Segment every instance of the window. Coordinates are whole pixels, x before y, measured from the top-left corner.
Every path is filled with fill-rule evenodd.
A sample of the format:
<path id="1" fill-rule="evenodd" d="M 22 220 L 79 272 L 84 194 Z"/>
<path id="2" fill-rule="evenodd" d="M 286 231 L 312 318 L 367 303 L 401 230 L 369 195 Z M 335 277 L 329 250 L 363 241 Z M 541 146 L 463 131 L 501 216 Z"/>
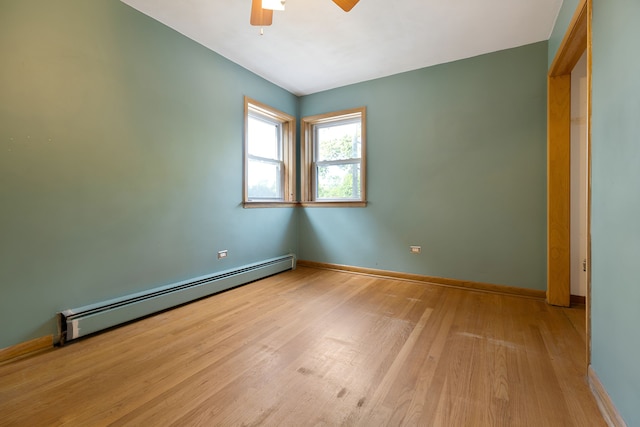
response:
<path id="1" fill-rule="evenodd" d="M 366 111 L 363 107 L 355 109 L 303 118 L 302 153 L 302 204 L 353 206 L 366 206 Z"/>
<path id="2" fill-rule="evenodd" d="M 294 203 L 296 198 L 295 179 L 295 118 L 249 98 L 245 97 L 245 135 L 244 158 L 244 207 L 252 207 L 273 206 Z"/>

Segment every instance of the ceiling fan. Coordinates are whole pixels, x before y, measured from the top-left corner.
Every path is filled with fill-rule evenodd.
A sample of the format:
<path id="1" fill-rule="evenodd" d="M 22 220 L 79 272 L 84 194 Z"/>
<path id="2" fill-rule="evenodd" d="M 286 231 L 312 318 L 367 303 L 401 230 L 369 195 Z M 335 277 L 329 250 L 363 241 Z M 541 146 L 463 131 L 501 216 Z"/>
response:
<path id="1" fill-rule="evenodd" d="M 284 10 L 285 0 L 252 0 L 252 6 L 251 11 L 250 24 L 254 26 L 268 26 L 272 24 L 273 10 Z M 360 1 L 358 0 L 331 0 L 347 13 Z"/>

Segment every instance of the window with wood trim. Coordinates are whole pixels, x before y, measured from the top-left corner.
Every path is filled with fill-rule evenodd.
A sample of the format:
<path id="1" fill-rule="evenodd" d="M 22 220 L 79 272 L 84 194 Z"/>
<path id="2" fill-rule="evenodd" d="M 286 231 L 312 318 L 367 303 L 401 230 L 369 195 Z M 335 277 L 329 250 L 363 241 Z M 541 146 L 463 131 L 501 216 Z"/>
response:
<path id="1" fill-rule="evenodd" d="M 303 204 L 354 206 L 366 206 L 366 109 L 363 107 L 354 109 L 302 118 L 302 127 L 301 162 L 301 195 Z"/>
<path id="2" fill-rule="evenodd" d="M 245 207 L 272 206 L 295 203 L 296 196 L 295 137 L 295 118 L 266 105 L 245 97 L 245 123 L 243 203 Z"/>

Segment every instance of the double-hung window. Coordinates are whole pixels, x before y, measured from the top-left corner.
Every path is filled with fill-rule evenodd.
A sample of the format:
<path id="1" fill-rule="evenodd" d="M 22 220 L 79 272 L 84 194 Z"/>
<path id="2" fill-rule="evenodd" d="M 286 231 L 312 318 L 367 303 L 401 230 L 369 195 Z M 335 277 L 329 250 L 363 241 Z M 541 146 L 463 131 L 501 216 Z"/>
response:
<path id="1" fill-rule="evenodd" d="M 256 206 L 275 205 L 295 202 L 295 118 L 251 99 L 245 98 L 244 199 L 245 207 Z"/>
<path id="2" fill-rule="evenodd" d="M 302 188 L 302 203 L 311 204 L 364 206 L 366 202 L 366 112 L 364 107 L 350 110 L 302 118 L 303 133 L 302 150 L 303 173 L 301 178 Z"/>

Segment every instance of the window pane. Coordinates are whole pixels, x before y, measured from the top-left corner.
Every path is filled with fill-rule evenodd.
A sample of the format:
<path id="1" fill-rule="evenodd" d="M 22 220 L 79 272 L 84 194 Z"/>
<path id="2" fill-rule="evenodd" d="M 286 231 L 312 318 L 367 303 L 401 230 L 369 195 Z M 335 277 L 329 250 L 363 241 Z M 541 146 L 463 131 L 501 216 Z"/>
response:
<path id="1" fill-rule="evenodd" d="M 317 199 L 361 199 L 360 172 L 360 163 L 356 164 L 328 165 L 317 165 Z"/>
<path id="2" fill-rule="evenodd" d="M 280 185 L 281 176 L 280 163 L 270 163 L 249 159 L 247 179 L 248 195 L 249 199 L 278 199 L 282 198 L 282 193 Z"/>
<path id="3" fill-rule="evenodd" d="M 345 123 L 326 126 L 318 126 L 316 129 L 317 134 L 316 161 L 339 160 L 361 158 L 361 122 L 357 122 Z"/>
<path id="4" fill-rule="evenodd" d="M 252 155 L 276 160 L 280 160 L 279 137 L 280 127 L 278 124 L 249 116 L 248 121 L 248 152 Z"/>

